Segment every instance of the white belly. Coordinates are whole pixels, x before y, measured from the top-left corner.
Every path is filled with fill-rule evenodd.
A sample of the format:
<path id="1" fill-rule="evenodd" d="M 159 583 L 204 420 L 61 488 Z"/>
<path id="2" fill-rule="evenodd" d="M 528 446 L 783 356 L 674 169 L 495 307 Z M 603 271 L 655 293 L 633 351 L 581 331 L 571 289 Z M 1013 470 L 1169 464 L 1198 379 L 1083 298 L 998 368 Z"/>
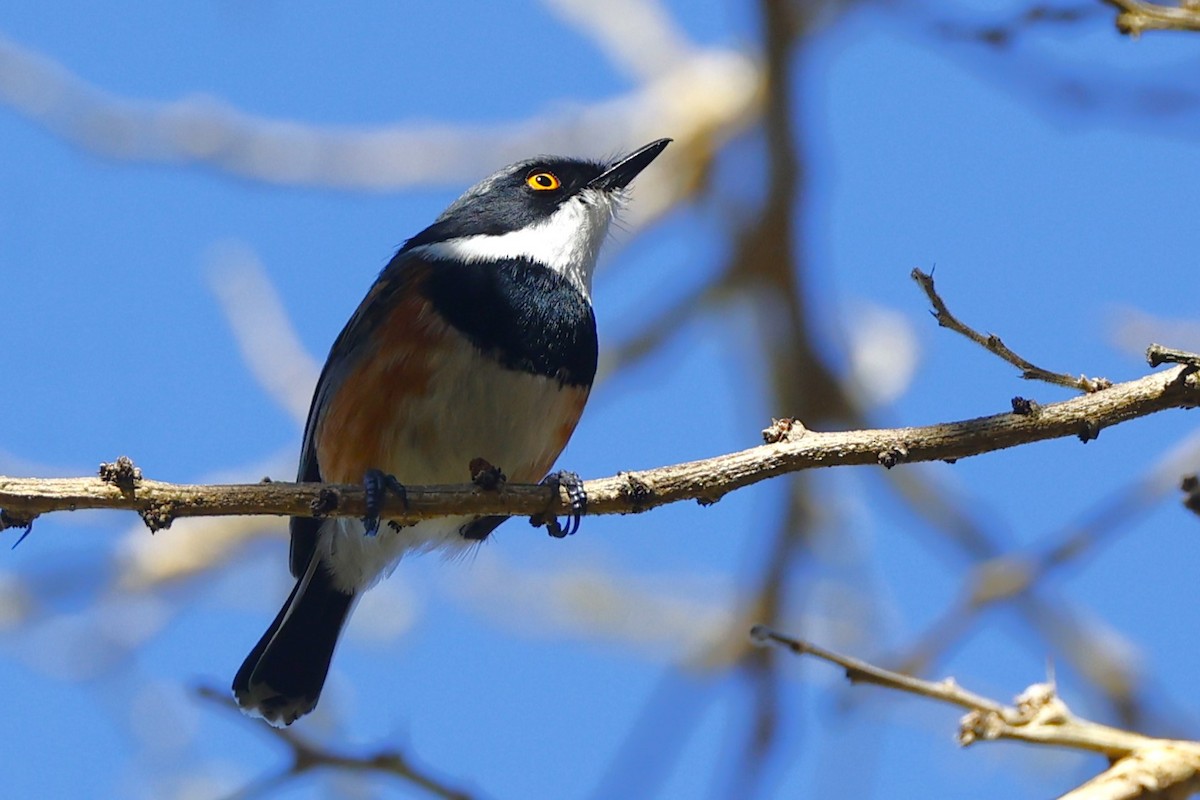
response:
<path id="1" fill-rule="evenodd" d="M 535 482 L 545 476 L 570 435 L 588 393 L 583 387 L 563 386 L 555 379 L 511 370 L 480 354 L 464 337 L 451 333 L 460 340 L 441 349 L 440 358 L 423 399 L 415 403 L 410 400 L 389 429 L 380 431 L 384 463 L 374 465 L 406 485 L 469 483 L 469 463 L 479 457 L 502 470 L 513 482 Z M 407 551 L 444 551 L 449 555 L 462 552 L 478 542 L 464 538 L 459 530 L 474 518 L 459 516 L 425 521 L 396 531 L 384 522 L 376 536 L 366 536 L 361 521 L 350 518 L 331 519 L 322 526 L 318 544 L 339 590 L 364 590 L 389 573 Z"/>

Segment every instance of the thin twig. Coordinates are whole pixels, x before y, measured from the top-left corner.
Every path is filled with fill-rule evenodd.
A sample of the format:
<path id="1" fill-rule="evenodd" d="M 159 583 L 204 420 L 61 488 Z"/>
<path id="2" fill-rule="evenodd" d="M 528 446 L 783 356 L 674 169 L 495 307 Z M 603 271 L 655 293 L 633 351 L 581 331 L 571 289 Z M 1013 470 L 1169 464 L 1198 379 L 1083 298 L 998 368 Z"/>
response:
<path id="1" fill-rule="evenodd" d="M 750 634 L 752 641 L 763 644 L 779 644 L 798 655 L 811 655 L 817 658 L 842 667 L 850 683 L 868 683 L 926 697 L 959 706 L 971 711 L 986 711 L 1004 715 L 1007 709 L 1001 704 L 962 688 L 951 679 L 934 682 L 875 666 L 867 662 L 823 648 L 810 642 L 796 639 L 759 625 L 752 628 Z"/>
<path id="2" fill-rule="evenodd" d="M 1040 368 L 1020 356 L 1006 346 L 998 336 L 992 334 L 984 335 L 957 319 L 949 310 L 935 289 L 932 275 L 915 268 L 910 275 L 921 287 L 934 307 L 932 314 L 940 325 L 963 335 L 1022 371 L 1022 379 L 1037 380 L 1090 393 L 1109 388 L 1113 384 L 1105 378 L 1089 378 L 1083 375 L 1077 377 L 1063 373 L 1057 373 Z"/>

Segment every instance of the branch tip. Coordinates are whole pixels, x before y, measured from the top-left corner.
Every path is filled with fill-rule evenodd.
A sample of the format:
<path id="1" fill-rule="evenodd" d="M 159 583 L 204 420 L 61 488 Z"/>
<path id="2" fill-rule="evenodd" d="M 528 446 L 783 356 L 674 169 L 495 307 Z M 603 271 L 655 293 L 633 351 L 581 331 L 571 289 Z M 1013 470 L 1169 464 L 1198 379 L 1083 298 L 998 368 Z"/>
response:
<path id="1" fill-rule="evenodd" d="M 997 334 L 982 334 L 953 315 L 936 290 L 932 276 L 915 268 L 911 274 L 926 295 L 933 308 L 931 312 L 941 327 L 946 327 L 969 339 L 1021 371 L 1021 378 L 1029 380 L 1036 380 L 1088 393 L 1092 393 L 1111 387 L 1112 383 L 1105 378 L 1091 379 L 1082 375 L 1078 377 L 1063 373 L 1051 372 L 1035 365 L 1020 356 L 1007 346 Z"/>
<path id="2" fill-rule="evenodd" d="M 771 645 L 775 634 L 770 628 L 762 624 L 757 624 L 752 626 L 748 633 L 751 643 L 757 646 L 763 647 Z"/>
<path id="3" fill-rule="evenodd" d="M 1200 354 L 1167 347 L 1154 343 L 1147 348 L 1146 357 L 1150 367 L 1157 367 L 1164 364 L 1183 364 L 1195 369 L 1200 367 Z"/>

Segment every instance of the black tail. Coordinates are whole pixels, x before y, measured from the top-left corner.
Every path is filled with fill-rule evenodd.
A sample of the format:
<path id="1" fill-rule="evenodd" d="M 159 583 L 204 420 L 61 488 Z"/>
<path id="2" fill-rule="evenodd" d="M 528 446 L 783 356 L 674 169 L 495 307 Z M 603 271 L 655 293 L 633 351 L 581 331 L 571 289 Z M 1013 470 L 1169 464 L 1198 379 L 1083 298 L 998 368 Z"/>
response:
<path id="1" fill-rule="evenodd" d="M 321 692 L 339 635 L 354 605 L 355 595 L 343 593 L 334 587 L 326 570 L 314 554 L 308 569 L 299 578 L 287 601 L 269 628 L 250 653 L 235 676 L 232 687 L 238 705 L 248 714 L 261 717 L 274 726 L 288 725 L 314 708 Z"/>

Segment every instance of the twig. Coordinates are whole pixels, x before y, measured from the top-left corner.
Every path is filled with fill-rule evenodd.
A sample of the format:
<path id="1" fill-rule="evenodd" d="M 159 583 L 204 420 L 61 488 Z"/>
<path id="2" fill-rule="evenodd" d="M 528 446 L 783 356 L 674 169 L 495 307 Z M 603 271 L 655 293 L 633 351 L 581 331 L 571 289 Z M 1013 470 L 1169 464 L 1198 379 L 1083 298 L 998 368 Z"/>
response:
<path id="1" fill-rule="evenodd" d="M 812 643 L 786 636 L 758 624 L 750 630 L 751 639 L 757 643 L 781 645 L 797 655 L 809 655 L 844 668 L 848 680 L 852 683 L 868 683 L 927 697 L 975 711 L 987 711 L 1003 715 L 1007 712 L 1004 705 L 961 688 L 951 678 L 936 683 L 875 666 L 867 662 L 826 649 Z"/>
<path id="2" fill-rule="evenodd" d="M 799 51 L 827 11 L 826 23 L 849 10 L 846 4 L 795 3 L 778 0 L 757 0 L 765 97 L 761 128 L 765 150 L 759 206 L 732 235 L 733 250 L 723 272 L 712 285 L 715 298 L 734 296 L 752 302 L 762 316 L 754 349 L 768 366 L 771 403 L 821 428 L 833 420 L 846 420 L 849 404 L 841 385 L 818 348 L 812 314 L 806 313 L 808 270 L 798 232 L 810 195 L 804 149 L 795 145 L 806 137 L 802 126 L 804 98 L 796 68 Z M 753 797 L 771 794 L 767 777 L 772 759 L 780 751 L 787 718 L 781 706 L 784 678 L 779 662 L 758 649 L 747 648 L 741 636 L 726 637 L 743 651 L 736 655 L 737 672 L 747 691 L 742 730 L 731 735 L 724 749 L 729 752 L 730 780 L 724 790 L 732 797 Z M 777 622 L 800 593 L 796 588 L 813 556 L 810 537 L 817 523 L 813 509 L 819 502 L 812 482 L 796 478 L 785 482 L 775 523 L 761 541 L 750 544 L 758 564 L 749 584 L 754 589 L 743 599 L 754 619 Z M 729 201 L 719 189 L 711 196 L 720 206 Z M 763 432 L 767 442 L 776 434 Z"/>
<path id="3" fill-rule="evenodd" d="M 1120 11 L 1116 19 L 1116 26 L 1121 33 L 1137 37 L 1142 31 L 1149 30 L 1200 31 L 1200 10 L 1194 2 L 1184 2 L 1179 6 L 1167 6 L 1142 0 L 1104 0 Z"/>
<path id="4" fill-rule="evenodd" d="M 1020 356 L 1006 346 L 998 336 L 981 334 L 955 317 L 935 290 L 933 276 L 915 268 L 910 275 L 921 287 L 934 307 L 933 315 L 940 325 L 963 335 L 1022 371 L 1022 379 L 1037 380 L 1090 393 L 1109 388 L 1113 384 L 1105 378 L 1092 379 L 1082 375 L 1078 377 L 1063 373 L 1056 373 L 1038 367 Z"/>
<path id="5" fill-rule="evenodd" d="M 727 493 L 779 475 L 821 467 L 954 460 L 1042 440 L 1076 436 L 1087 442 L 1104 428 L 1171 408 L 1188 408 L 1200 404 L 1200 379 L 1191 367 L 1179 366 L 1094 393 L 1039 407 L 1037 414 L 1010 413 L 921 427 L 814 433 L 793 422 L 789 431 L 773 428 L 766 445 L 712 458 L 586 481 L 589 514 L 637 513 L 684 499 L 711 505 Z M 0 506 L 9 518 L 26 522 L 45 512 L 85 509 L 120 509 L 137 511 L 152 529 L 166 528 L 175 517 L 261 514 L 284 516 L 363 516 L 367 510 L 362 486 L 266 482 L 258 484 L 192 485 L 143 480 L 121 483 L 95 478 L 39 479 L 0 476 Z M 508 484 L 495 491 L 467 485 L 407 487 L 407 506 L 391 495 L 385 502 L 384 517 L 403 523 L 456 514 L 528 516 L 571 513 L 568 494 L 545 486 Z"/>
<path id="6" fill-rule="evenodd" d="M 810 655 L 842 667 L 852 682 L 865 682 L 933 699 L 970 710 L 960 721 L 958 740 L 964 747 L 981 740 L 1011 739 L 1033 744 L 1057 746 L 1100 753 L 1116 761 L 1109 770 L 1063 797 L 1075 800 L 1094 800 L 1120 798 L 1183 797 L 1186 787 L 1195 788 L 1200 772 L 1200 742 L 1159 739 L 1089 721 L 1075 716 L 1057 694 L 1053 683 L 1033 684 L 1017 697 L 1013 706 L 1005 705 L 962 688 L 951 678 L 935 682 L 897 673 L 770 630 L 760 625 L 751 630 L 751 638 L 758 643 L 779 645 L 799 655 Z M 1112 789 L 1124 786 L 1130 790 L 1122 793 Z"/>
<path id="7" fill-rule="evenodd" d="M 1156 367 L 1167 363 L 1188 365 L 1194 368 L 1200 368 L 1200 355 L 1194 353 L 1166 347 L 1158 344 L 1153 344 L 1146 350 L 1146 358 L 1151 367 Z"/>
<path id="8" fill-rule="evenodd" d="M 911 646 L 882 660 L 906 672 L 919 672 L 968 635 L 985 611 L 1003 602 L 1018 614 L 1085 679 L 1105 696 L 1123 723 L 1131 724 L 1142 716 L 1137 707 L 1137 672 L 1105 635 L 1099 634 L 1067 600 L 1043 597 L 1038 589 L 1054 571 L 1083 560 L 1180 486 L 1179 475 L 1200 464 L 1200 431 L 1171 450 L 1145 474 L 1096 503 L 1080 517 L 1061 528 L 1036 537 L 1042 544 L 1031 552 L 988 545 L 985 549 L 962 548 L 975 563 L 956 598 L 938 614 Z M 1200 487 L 1198 479 L 1183 479 L 1184 504 L 1200 513 L 1200 492 L 1190 495 L 1188 486 Z"/>

